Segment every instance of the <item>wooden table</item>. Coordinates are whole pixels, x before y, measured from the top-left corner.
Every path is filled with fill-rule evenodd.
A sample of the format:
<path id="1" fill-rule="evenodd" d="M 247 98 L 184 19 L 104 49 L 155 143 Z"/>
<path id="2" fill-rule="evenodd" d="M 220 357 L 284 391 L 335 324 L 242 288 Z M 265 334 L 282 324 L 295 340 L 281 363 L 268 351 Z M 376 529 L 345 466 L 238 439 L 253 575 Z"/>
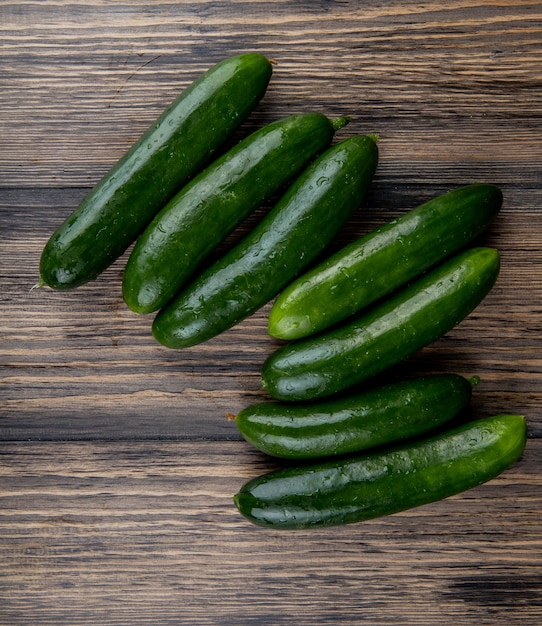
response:
<path id="1" fill-rule="evenodd" d="M 0 404 L 0 624 L 23 624 L 221 624 L 319 624 L 536 625 L 542 621 L 542 9 L 533 1 L 484 2 L 274 1 L 79 2 L 10 2 L 0 2 L 0 189 L 2 380 Z M 503 267 L 496 287 L 477 310 L 446 336 L 389 373 L 449 371 L 482 378 L 469 409 L 475 418 L 509 411 L 526 414 L 530 437 L 523 457 L 500 477 L 451 499 L 366 523 L 309 532 L 275 532 L 254 527 L 236 511 L 231 498 L 244 481 L 277 465 L 244 442 L 226 415 L 265 398 L 259 379 L 260 364 L 277 345 L 266 333 L 267 307 L 213 341 L 181 352 L 164 349 L 150 337 L 150 319 L 129 312 L 119 291 L 125 257 L 94 282 L 69 293 L 37 288 L 39 253 L 52 231 L 173 98 L 203 71 L 226 56 L 250 50 L 260 51 L 277 61 L 269 90 L 242 132 L 285 115 L 310 109 L 354 117 L 340 135 L 379 132 L 380 164 L 367 201 L 334 243 L 336 247 L 444 191 L 476 180 L 500 184 L 506 199 L 501 214 L 480 242 L 500 249 Z M 263 207 L 239 231 L 250 227 L 267 207 Z"/>

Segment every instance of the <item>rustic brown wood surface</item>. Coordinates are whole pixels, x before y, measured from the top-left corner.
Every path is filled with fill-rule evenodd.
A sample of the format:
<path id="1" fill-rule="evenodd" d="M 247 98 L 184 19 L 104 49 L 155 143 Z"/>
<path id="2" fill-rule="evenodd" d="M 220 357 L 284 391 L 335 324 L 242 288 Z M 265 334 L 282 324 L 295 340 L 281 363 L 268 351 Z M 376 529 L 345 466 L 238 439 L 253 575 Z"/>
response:
<path id="1" fill-rule="evenodd" d="M 427 624 L 540 624 L 542 617 L 542 9 L 537 2 L 265 1 L 89 2 L 14 2 L 0 1 L 0 361 L 0 625 L 35 624 Z M 497 285 L 478 309 L 450 333 L 389 373 L 447 371 L 482 377 L 469 409 L 475 418 L 508 411 L 527 416 L 529 437 L 524 457 L 495 480 L 442 502 L 362 524 L 309 532 L 272 532 L 251 526 L 236 511 L 231 497 L 244 481 L 276 466 L 244 442 L 226 415 L 264 398 L 259 379 L 260 364 L 278 344 L 266 334 L 267 307 L 214 340 L 181 352 L 164 349 L 150 337 L 150 318 L 133 315 L 122 302 L 120 284 L 125 256 L 94 282 L 69 293 L 36 288 L 40 251 L 53 230 L 164 108 L 191 80 L 220 59 L 249 49 L 262 52 L 277 61 L 268 93 L 243 128 L 243 133 L 286 114 L 310 109 L 354 117 L 339 136 L 376 131 L 380 136 L 380 164 L 367 201 L 333 244 L 338 246 L 443 191 L 478 180 L 500 184 L 505 198 L 502 213 L 479 242 L 500 248 L 503 266 Z M 232 239 L 248 229 L 267 207 L 261 208 Z"/>

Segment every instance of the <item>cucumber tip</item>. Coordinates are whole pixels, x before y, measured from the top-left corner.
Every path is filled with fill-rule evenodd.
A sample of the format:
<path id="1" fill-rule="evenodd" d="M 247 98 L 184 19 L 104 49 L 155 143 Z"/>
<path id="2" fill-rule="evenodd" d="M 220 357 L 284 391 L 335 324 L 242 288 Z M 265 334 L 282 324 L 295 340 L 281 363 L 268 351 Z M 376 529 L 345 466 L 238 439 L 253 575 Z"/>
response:
<path id="1" fill-rule="evenodd" d="M 47 284 L 43 278 L 41 277 L 40 277 L 37 283 L 33 285 L 30 289 L 30 292 L 36 289 L 38 289 L 46 286 Z"/>
<path id="2" fill-rule="evenodd" d="M 475 387 L 479 384 L 480 381 L 480 377 L 476 375 L 474 375 L 469 380 L 470 383 L 473 389 Z"/>

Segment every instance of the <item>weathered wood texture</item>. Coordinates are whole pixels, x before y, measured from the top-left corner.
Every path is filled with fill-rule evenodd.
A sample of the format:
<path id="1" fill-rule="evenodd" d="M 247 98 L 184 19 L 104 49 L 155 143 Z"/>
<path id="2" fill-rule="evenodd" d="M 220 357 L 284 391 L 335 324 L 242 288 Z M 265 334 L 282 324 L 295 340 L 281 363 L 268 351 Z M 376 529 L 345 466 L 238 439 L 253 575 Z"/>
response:
<path id="1" fill-rule="evenodd" d="M 0 557 L 0 624 L 168 624 L 353 623 L 384 624 L 538 624 L 542 615 L 540 437 L 542 433 L 542 8 L 535 2 L 262 1 L 50 2 L 0 2 L 0 403 Z M 245 444 L 225 415 L 263 398 L 258 369 L 277 343 L 266 335 L 266 308 L 205 345 L 178 352 L 159 347 L 150 335 L 150 319 L 128 312 L 119 289 L 125 256 L 96 281 L 68 294 L 37 288 L 39 253 L 52 231 L 171 100 L 206 68 L 229 55 L 248 50 L 259 50 L 277 61 L 268 93 L 238 135 L 285 114 L 311 109 L 354 117 L 341 136 L 362 132 L 379 132 L 380 162 L 375 180 L 364 206 L 335 241 L 334 248 L 447 189 L 479 180 L 498 183 L 506 196 L 502 213 L 480 242 L 502 250 L 502 271 L 496 287 L 477 310 L 449 334 L 388 374 L 449 370 L 482 377 L 470 407 L 474 416 L 517 411 L 527 415 L 530 439 L 524 458 L 499 479 L 448 501 L 356 527 L 292 535 L 260 531 L 239 518 L 230 498 L 241 482 L 272 465 Z M 223 247 L 236 240 L 267 209 L 263 206 Z"/>

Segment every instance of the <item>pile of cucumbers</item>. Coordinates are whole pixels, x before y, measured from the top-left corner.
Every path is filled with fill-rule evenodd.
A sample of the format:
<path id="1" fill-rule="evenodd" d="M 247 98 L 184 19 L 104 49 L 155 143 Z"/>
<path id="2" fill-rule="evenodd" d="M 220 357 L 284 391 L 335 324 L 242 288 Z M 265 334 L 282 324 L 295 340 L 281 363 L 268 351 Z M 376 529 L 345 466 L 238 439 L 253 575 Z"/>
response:
<path id="1" fill-rule="evenodd" d="M 348 124 L 350 117 L 331 118 L 316 112 L 294 114 L 266 125 L 227 148 L 227 142 L 264 96 L 272 74 L 272 62 L 261 54 L 251 53 L 228 58 L 210 69 L 181 94 L 91 192 L 50 238 L 41 255 L 39 284 L 66 291 L 93 280 L 131 247 L 121 285 L 126 306 L 138 314 L 155 314 L 151 330 L 158 342 L 174 350 L 200 344 L 233 326 L 276 298 L 269 313 L 269 334 L 285 343 L 262 364 L 262 385 L 273 400 L 249 406 L 234 417 L 242 437 L 262 451 L 285 460 L 288 466 L 247 482 L 233 498 L 240 512 L 255 524 L 277 528 L 300 528 L 357 522 L 444 498 L 493 478 L 520 457 L 527 441 L 524 416 L 501 415 L 451 426 L 453 419 L 466 408 L 478 379 L 452 374 L 433 374 L 371 386 L 371 379 L 450 331 L 483 300 L 497 280 L 501 260 L 497 249 L 472 245 L 500 211 L 503 199 L 498 186 L 476 182 L 432 199 L 326 257 L 326 248 L 362 203 L 376 171 L 378 159 L 377 135 L 355 135 L 333 143 L 335 133 Z M 280 198 L 253 229 L 220 257 L 216 249 L 249 215 L 276 195 Z"/>

